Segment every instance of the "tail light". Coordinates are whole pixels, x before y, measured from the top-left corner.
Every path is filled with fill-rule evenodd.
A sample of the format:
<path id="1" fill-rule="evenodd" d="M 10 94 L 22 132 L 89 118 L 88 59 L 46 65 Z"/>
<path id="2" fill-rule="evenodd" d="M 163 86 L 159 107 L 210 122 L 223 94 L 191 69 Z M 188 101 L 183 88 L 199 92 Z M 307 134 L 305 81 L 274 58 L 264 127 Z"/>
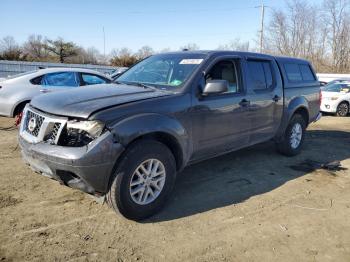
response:
<path id="1" fill-rule="evenodd" d="M 323 91 L 319 90 L 319 105 L 321 105 L 322 101 L 322 92 Z"/>

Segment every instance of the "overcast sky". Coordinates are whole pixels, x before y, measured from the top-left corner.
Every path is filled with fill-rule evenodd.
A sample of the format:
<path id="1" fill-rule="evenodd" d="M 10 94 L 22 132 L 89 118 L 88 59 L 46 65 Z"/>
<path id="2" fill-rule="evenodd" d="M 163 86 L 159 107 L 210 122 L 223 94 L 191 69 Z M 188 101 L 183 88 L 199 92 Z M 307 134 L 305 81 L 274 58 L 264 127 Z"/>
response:
<path id="1" fill-rule="evenodd" d="M 254 7 L 261 5 L 261 0 L 176 0 L 172 1 L 166 0 L 109 0 L 91 1 L 85 0 L 21 0 L 0 0 L 1 19 L 0 30 L 0 38 L 11 34 L 20 43 L 24 42 L 30 34 L 39 34 L 52 38 L 62 37 L 85 47 L 95 46 L 103 53 L 103 26 L 105 31 L 106 41 L 106 54 L 114 48 L 127 47 L 135 51 L 144 45 L 148 45 L 157 50 L 167 48 L 176 49 L 188 43 L 197 43 L 201 49 L 213 49 L 238 37 L 243 41 L 255 39 L 260 26 L 260 9 Z M 286 3 L 282 0 L 264 0 L 265 4 L 270 7 L 266 9 L 266 23 L 272 8 L 283 8 Z M 311 0 L 307 2 L 321 2 L 321 0 Z"/>

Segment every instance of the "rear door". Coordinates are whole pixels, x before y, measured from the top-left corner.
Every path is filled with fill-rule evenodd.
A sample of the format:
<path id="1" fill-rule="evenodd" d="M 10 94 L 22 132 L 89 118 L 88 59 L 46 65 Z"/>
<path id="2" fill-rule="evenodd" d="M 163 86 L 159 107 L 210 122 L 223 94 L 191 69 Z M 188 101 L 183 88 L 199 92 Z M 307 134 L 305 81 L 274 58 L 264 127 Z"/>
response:
<path id="1" fill-rule="evenodd" d="M 283 111 L 283 86 L 278 67 L 274 60 L 267 58 L 249 57 L 246 64 L 247 70 L 247 91 L 249 95 L 250 105 L 251 132 L 250 141 L 251 144 L 262 142 L 274 137 L 281 122 Z"/>
<path id="2" fill-rule="evenodd" d="M 78 87 L 80 85 L 79 76 L 76 72 L 69 72 L 71 71 L 65 72 L 61 72 L 49 73 L 42 76 L 41 81 L 41 87 L 40 92 L 45 93 L 55 91 Z"/>

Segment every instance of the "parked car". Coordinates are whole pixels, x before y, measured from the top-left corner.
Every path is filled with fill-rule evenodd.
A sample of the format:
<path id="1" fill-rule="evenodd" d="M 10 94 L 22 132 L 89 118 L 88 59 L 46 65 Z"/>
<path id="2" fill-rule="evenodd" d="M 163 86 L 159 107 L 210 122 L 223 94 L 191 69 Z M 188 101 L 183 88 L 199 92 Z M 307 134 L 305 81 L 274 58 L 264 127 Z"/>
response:
<path id="1" fill-rule="evenodd" d="M 118 84 L 94 86 L 35 97 L 26 108 L 20 129 L 19 141 L 24 161 L 38 172 L 57 180 L 66 185 L 96 196 L 105 197 L 110 206 L 128 218 L 138 220 L 151 216 L 161 209 L 172 191 L 177 174 L 187 165 L 272 139 L 276 142 L 278 151 L 288 156 L 294 156 L 300 152 L 304 141 L 306 128 L 310 123 L 319 119 L 320 95 L 320 86 L 310 63 L 305 60 L 242 52 L 218 51 L 190 51 L 154 55 L 135 65 L 118 78 Z"/>
<path id="2" fill-rule="evenodd" d="M 335 80 L 331 82 L 327 85 L 322 88 L 322 100 L 320 110 L 324 112 L 336 114 L 338 116 L 344 117 L 349 114 L 350 106 L 350 79 L 346 80 L 342 79 L 343 80 Z"/>
<path id="3" fill-rule="evenodd" d="M 70 68 L 49 68 L 47 69 L 42 69 L 28 72 L 6 78 L 0 82 L 0 115 L 9 117 L 13 117 L 22 112 L 25 105 L 30 102 L 33 97 L 44 93 L 73 88 L 81 86 L 106 83 L 111 83 L 111 79 L 96 71 L 86 69 Z"/>

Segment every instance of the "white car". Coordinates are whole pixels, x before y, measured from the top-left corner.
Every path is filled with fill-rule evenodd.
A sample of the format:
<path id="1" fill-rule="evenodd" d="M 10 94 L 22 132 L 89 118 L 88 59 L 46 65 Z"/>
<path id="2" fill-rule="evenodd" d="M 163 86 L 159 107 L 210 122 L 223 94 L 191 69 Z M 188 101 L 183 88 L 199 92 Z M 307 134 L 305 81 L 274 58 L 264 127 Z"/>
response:
<path id="1" fill-rule="evenodd" d="M 13 76 L 0 81 L 0 115 L 11 117 L 14 117 L 20 114 L 25 106 L 33 97 L 44 93 L 62 90 L 69 88 L 74 88 L 89 85 L 111 83 L 112 79 L 99 72 L 93 70 L 77 68 L 49 68 L 45 69 L 41 69 Z"/>
<path id="2" fill-rule="evenodd" d="M 322 94 L 322 100 L 320 110 L 322 112 L 333 113 L 339 116 L 344 117 L 348 115 L 350 106 L 350 80 L 336 80 L 321 88 Z"/>

